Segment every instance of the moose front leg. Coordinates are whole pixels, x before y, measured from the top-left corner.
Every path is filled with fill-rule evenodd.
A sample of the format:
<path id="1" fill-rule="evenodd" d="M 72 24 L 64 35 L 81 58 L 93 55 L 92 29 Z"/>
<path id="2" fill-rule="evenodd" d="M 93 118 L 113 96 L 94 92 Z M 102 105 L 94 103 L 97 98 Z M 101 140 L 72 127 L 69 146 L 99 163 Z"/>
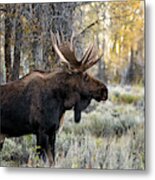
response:
<path id="1" fill-rule="evenodd" d="M 37 153 L 38 153 L 40 158 L 42 158 L 45 163 L 46 161 L 46 155 L 47 157 L 49 162 L 49 166 L 52 166 L 54 164 L 55 154 L 55 132 L 51 133 L 50 135 L 44 134 L 46 133 L 38 134 L 37 137 L 37 144 L 38 148 L 37 149 Z"/>
<path id="2" fill-rule="evenodd" d="M 48 149 L 48 143 L 49 145 L 48 140 L 48 135 L 47 135 L 44 133 L 38 133 L 37 136 L 37 153 L 39 154 L 39 158 L 42 158 L 45 163 L 46 161 L 46 153 Z"/>
<path id="3" fill-rule="evenodd" d="M 49 160 L 50 166 L 55 164 L 55 145 L 56 135 L 56 131 L 52 131 L 54 132 L 50 133 L 49 138 L 49 142 L 47 154 Z"/>

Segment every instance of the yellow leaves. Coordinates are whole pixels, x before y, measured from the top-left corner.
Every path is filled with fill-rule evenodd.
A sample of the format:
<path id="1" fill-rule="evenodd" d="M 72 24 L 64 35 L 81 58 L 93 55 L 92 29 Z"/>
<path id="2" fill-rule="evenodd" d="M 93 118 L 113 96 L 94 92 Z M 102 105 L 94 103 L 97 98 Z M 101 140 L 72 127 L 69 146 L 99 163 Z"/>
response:
<path id="1" fill-rule="evenodd" d="M 27 20 L 25 16 L 21 16 L 20 19 L 23 25 L 27 24 L 28 21 Z"/>
<path id="2" fill-rule="evenodd" d="M 4 36 L 4 32 L 0 31 L 0 36 Z"/>
<path id="3" fill-rule="evenodd" d="M 138 45 L 143 42 L 144 36 L 144 2 L 136 0 L 127 1 L 97 2 L 92 2 L 82 6 L 82 20 L 79 25 L 80 28 L 87 27 L 98 19 L 98 23 L 92 26 L 85 31 L 85 43 L 89 43 L 93 38 L 94 36 L 98 37 L 97 43 L 98 45 L 98 53 L 101 54 L 104 50 L 104 61 L 107 67 L 110 72 L 114 71 L 121 74 L 121 71 L 127 66 L 129 57 L 129 53 L 132 47 L 134 51 L 143 51 L 143 45 Z M 138 60 L 138 58 L 134 58 L 134 62 Z M 141 54 L 141 52 L 137 52 Z"/>
<path id="4" fill-rule="evenodd" d="M 97 138 L 96 140 L 96 144 L 97 148 L 101 147 L 103 144 L 103 138 Z M 94 158 L 95 158 L 95 157 L 94 156 Z"/>
<path id="5" fill-rule="evenodd" d="M 115 51 L 111 52 L 115 54 L 116 52 L 116 58 L 117 56 L 120 52 L 122 57 L 123 57 L 127 56 L 128 52 L 129 51 L 120 51 L 121 47 L 127 47 L 122 49 L 130 49 L 130 46 L 132 46 L 136 47 L 138 42 L 142 38 L 143 34 L 143 30 L 144 24 L 143 19 L 143 15 L 142 15 L 135 13 L 136 12 L 139 10 L 139 11 L 144 11 L 140 9 L 140 4 L 143 3 L 138 1 L 136 2 L 132 2 L 134 1 L 127 3 L 128 7 L 129 8 L 125 8 L 125 6 L 120 6 L 119 8 L 121 9 L 117 9 L 117 13 L 123 17 L 119 19 L 120 23 L 119 24 L 119 28 L 118 28 L 112 33 L 117 34 L 117 38 L 115 44 Z M 129 15 L 127 17 L 126 13 L 128 10 Z M 142 12 L 142 14 L 145 13 L 143 12 Z M 111 38 L 112 40 L 112 37 L 108 37 Z M 116 22 L 118 22 L 117 19 Z M 115 28 L 115 23 L 114 26 Z M 120 10 L 120 14 L 119 12 Z M 124 10 L 124 14 L 123 12 Z M 114 19 L 113 21 L 115 21 Z M 112 5 L 111 6 L 112 8 Z"/>
<path id="6" fill-rule="evenodd" d="M 20 19 L 23 29 L 25 33 L 25 34 L 29 34 L 31 31 L 31 27 L 29 22 L 28 19 L 27 20 L 25 16 L 21 16 Z"/>
<path id="7" fill-rule="evenodd" d="M 116 53 L 119 54 L 120 50 L 120 45 L 118 41 L 116 44 Z"/>
<path id="8" fill-rule="evenodd" d="M 78 157 L 77 156 L 72 159 L 72 164 L 71 168 L 80 168 L 80 163 L 79 165 Z"/>
<path id="9" fill-rule="evenodd" d="M 132 47 L 134 51 L 138 50 L 138 44 L 136 43 L 135 42 L 132 46 Z"/>
<path id="10" fill-rule="evenodd" d="M 131 4 L 132 7 L 135 8 L 139 8 L 140 6 L 141 1 L 143 3 L 145 1 L 141 0 L 127 0 L 128 5 L 129 4 Z"/>

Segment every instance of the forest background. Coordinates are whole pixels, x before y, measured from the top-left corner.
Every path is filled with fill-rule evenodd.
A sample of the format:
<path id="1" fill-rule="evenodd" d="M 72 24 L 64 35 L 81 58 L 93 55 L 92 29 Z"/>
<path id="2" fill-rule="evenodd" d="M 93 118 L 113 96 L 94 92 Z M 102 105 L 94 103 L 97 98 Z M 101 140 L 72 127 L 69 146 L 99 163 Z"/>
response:
<path id="1" fill-rule="evenodd" d="M 66 39 L 70 39 L 73 32 L 75 35 L 77 56 L 81 57 L 85 50 L 91 42 L 95 42 L 98 48 L 98 54 L 102 55 L 100 62 L 88 72 L 108 85 L 109 93 L 109 99 L 107 103 L 103 105 L 98 105 L 94 101 L 83 115 L 83 121 L 79 126 L 73 124 L 71 111 L 68 114 L 63 131 L 58 137 L 57 150 L 58 150 L 56 167 L 89 168 L 114 169 L 144 169 L 145 165 L 144 136 L 144 68 L 145 62 L 144 39 L 144 1 L 126 1 L 124 2 L 89 2 L 26 4 L 0 4 L 0 16 L 1 20 L 0 31 L 0 60 L 1 65 L 0 74 L 0 82 L 3 83 L 16 80 L 35 69 L 51 71 L 57 62 L 57 59 L 53 50 L 51 40 L 50 31 L 63 33 Z M 42 163 L 38 163 L 38 159 L 34 160 L 33 155 L 35 141 L 33 136 L 28 136 L 23 138 L 27 143 L 29 148 L 25 147 L 23 142 L 19 147 L 19 142 L 15 139 L 7 140 L 2 155 L 2 165 L 11 166 L 27 166 L 25 161 L 19 161 L 30 154 L 28 166 L 36 167 L 37 166 L 43 166 Z M 81 147 L 78 146 L 79 142 L 83 142 Z M 79 158 L 77 151 L 81 152 Z M 62 153 L 67 151 L 67 155 Z M 128 138 L 128 143 L 125 143 Z M 18 148 L 15 148 L 18 143 Z M 25 153 L 23 154 L 23 148 Z"/>

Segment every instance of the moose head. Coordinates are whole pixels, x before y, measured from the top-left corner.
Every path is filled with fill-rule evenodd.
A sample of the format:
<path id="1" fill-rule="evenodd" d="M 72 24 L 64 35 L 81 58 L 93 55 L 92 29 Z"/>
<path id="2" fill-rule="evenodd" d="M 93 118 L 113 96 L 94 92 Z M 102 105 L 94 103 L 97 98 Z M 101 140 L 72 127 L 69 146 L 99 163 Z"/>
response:
<path id="1" fill-rule="evenodd" d="M 66 81 L 61 84 L 65 84 L 64 90 L 65 89 L 67 89 L 65 87 L 69 87 L 67 97 L 64 102 L 64 106 L 69 109 L 73 107 L 74 107 L 75 117 L 75 122 L 79 122 L 81 118 L 81 111 L 85 109 L 90 103 L 92 99 L 94 99 L 99 102 L 102 101 L 106 101 L 108 97 L 108 90 L 106 86 L 100 81 L 90 76 L 86 71 L 94 65 L 101 59 L 97 57 L 97 52 L 95 47 L 94 44 L 90 45 L 88 49 L 86 51 L 80 61 L 76 56 L 75 47 L 73 42 L 73 38 L 71 38 L 71 41 L 64 41 L 64 39 L 61 43 L 59 34 L 55 35 L 51 32 L 52 41 L 53 47 L 60 60 L 60 63 L 62 63 L 66 65 L 67 69 L 66 74 L 63 75 L 63 77 L 61 76 L 63 82 L 64 78 L 65 80 Z"/>

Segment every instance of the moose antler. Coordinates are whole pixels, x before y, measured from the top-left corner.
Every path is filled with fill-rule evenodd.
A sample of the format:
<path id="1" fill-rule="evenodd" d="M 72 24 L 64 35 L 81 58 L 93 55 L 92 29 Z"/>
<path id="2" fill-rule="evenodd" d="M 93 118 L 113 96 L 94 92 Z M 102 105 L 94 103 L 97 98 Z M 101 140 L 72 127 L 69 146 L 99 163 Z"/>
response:
<path id="1" fill-rule="evenodd" d="M 58 55 L 61 61 L 67 64 L 70 70 L 75 72 L 83 72 L 90 68 L 91 67 L 98 62 L 100 58 L 97 58 L 96 48 L 95 48 L 94 44 L 90 45 L 89 47 L 84 54 L 81 60 L 79 61 L 76 56 L 75 53 L 75 49 L 73 41 L 73 36 L 71 37 L 71 41 L 62 41 L 64 42 L 60 43 L 60 37 L 58 33 L 56 38 L 52 31 L 51 33 L 52 40 L 52 44 L 55 51 Z"/>
<path id="2" fill-rule="evenodd" d="M 65 63 L 69 66 L 69 63 L 63 55 L 59 49 L 57 44 L 57 40 L 52 31 L 51 34 L 51 38 L 53 47 L 55 51 L 61 60 L 61 61 Z"/>

